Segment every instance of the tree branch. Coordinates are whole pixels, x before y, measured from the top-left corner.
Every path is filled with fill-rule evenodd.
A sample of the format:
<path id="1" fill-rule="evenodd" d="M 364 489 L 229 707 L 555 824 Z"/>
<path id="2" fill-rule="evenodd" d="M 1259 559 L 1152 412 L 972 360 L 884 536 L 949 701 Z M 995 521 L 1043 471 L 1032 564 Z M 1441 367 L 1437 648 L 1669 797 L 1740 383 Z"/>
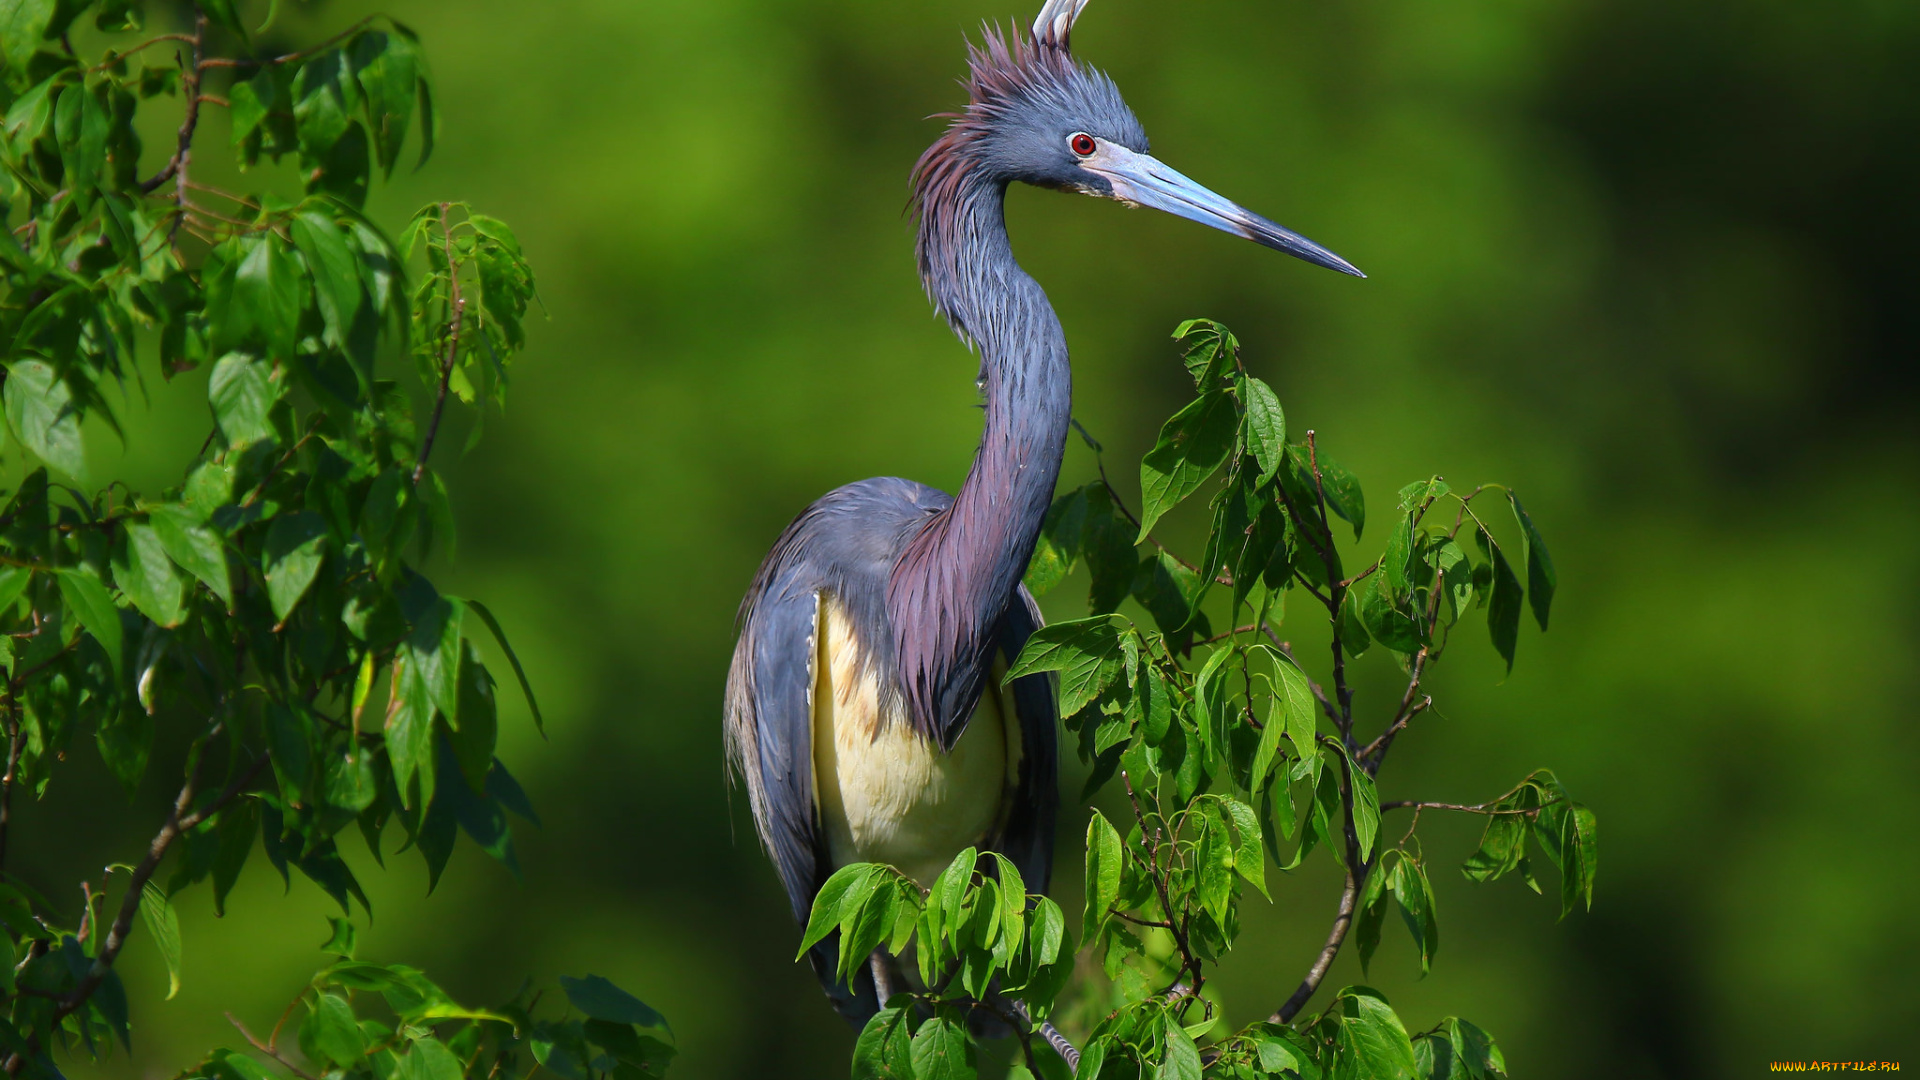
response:
<path id="1" fill-rule="evenodd" d="M 1334 922 L 1322 950 L 1296 990 L 1269 1019 L 1276 1023 L 1288 1023 L 1317 991 L 1338 953 L 1351 926 L 1358 895 L 1372 869 L 1371 864 L 1362 860 L 1354 820 L 1354 780 L 1351 767 L 1343 754 L 1341 765 L 1343 806 L 1348 872 Z"/>
<path id="2" fill-rule="evenodd" d="M 196 3 L 194 10 L 194 31 L 190 39 L 193 63 L 182 74 L 182 87 L 186 104 L 175 153 L 160 172 L 140 185 L 142 193 L 151 193 L 170 178 L 175 181 L 176 218 L 169 230 L 168 244 L 174 242 L 191 206 L 188 196 L 188 175 L 193 137 L 197 126 L 201 101 L 200 87 L 207 19 Z"/>
<path id="3" fill-rule="evenodd" d="M 1291 996 L 1268 1018 L 1270 1023 L 1283 1024 L 1289 1023 L 1316 991 L 1324 979 L 1350 928 L 1357 903 L 1359 883 L 1351 870 L 1347 875 L 1334 922 L 1327 941 L 1306 975 Z"/>
<path id="4" fill-rule="evenodd" d="M 7 703 L 7 722 L 8 754 L 5 772 L 0 778 L 0 869 L 4 868 L 7 852 L 11 810 L 11 796 L 17 773 L 19 761 L 24 748 L 25 736 L 18 713 L 19 705 L 9 692 Z"/>
<path id="5" fill-rule="evenodd" d="M 104 980 L 126 942 L 146 886 L 174 841 L 237 798 L 268 763 L 269 755 L 263 752 L 214 799 L 198 811 L 188 812 L 193 799 L 197 767 L 190 773 L 175 801 L 165 823 L 150 843 L 148 853 L 134 869 L 123 901 L 101 949 L 85 978 L 62 1000 L 49 1019 L 48 1030 L 57 1030 L 64 1018 L 80 1009 Z M 38 1039 L 29 1041 L 28 1054 L 14 1053 L 7 1060 L 3 1070 L 10 1076 L 17 1075 L 29 1057 L 40 1052 Z"/>

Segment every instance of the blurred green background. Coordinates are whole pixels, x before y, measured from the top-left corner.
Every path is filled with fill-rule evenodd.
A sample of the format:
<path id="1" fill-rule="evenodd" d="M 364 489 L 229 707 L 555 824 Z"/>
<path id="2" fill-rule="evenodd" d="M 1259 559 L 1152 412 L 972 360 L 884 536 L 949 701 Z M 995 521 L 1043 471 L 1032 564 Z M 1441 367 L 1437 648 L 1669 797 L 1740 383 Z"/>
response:
<path id="1" fill-rule="evenodd" d="M 1345 279 L 1170 217 L 1022 188 L 1009 199 L 1016 253 L 1050 292 L 1074 349 L 1077 411 L 1123 477 L 1188 388 L 1166 333 L 1179 318 L 1208 314 L 1232 325 L 1300 430 L 1312 426 L 1382 506 L 1401 483 L 1429 474 L 1513 483 L 1552 544 L 1562 580 L 1552 634 L 1526 631 L 1510 678 L 1473 628 L 1432 680 L 1442 708 L 1399 743 L 1382 797 L 1480 801 L 1546 764 L 1601 816 L 1601 868 L 1595 910 L 1564 919 L 1514 881 L 1475 887 L 1446 870 L 1470 851 L 1478 823 L 1424 819 L 1445 941 L 1429 978 L 1391 926 L 1371 976 L 1414 1025 L 1463 1014 L 1497 1034 L 1516 1077 L 1742 1077 L 1778 1058 L 1920 1062 L 1918 648 L 1920 644 L 1919 207 L 1920 6 L 1904 0 L 1194 0 L 1176 5 L 1099 0 L 1073 36 L 1078 54 L 1112 73 L 1170 164 L 1353 259 L 1372 279 Z M 518 834 L 526 882 L 464 846 L 435 896 L 411 854 L 378 871 L 355 838 L 347 849 L 374 902 L 362 955 L 422 965 L 476 1003 L 564 973 L 605 973 L 668 1013 L 682 1041 L 677 1077 L 842 1076 L 852 1039 L 791 955 L 796 931 L 722 764 L 719 709 L 734 608 L 761 555 L 791 515 L 835 484 L 886 473 L 957 487 L 978 433 L 973 360 L 931 315 L 914 278 L 905 175 L 961 94 L 962 38 L 986 19 L 1031 19 L 1032 3 L 677 0 L 406 2 L 387 7 L 424 36 L 447 124 L 434 161 L 373 196 L 390 228 L 426 198 L 461 198 L 514 224 L 537 270 L 550 321 L 536 324 L 505 415 L 450 473 L 463 535 L 442 587 L 488 600 L 516 639 L 550 719 L 541 743 L 511 694 L 504 752 L 546 820 Z M 234 1036 L 221 1011 L 265 1029 L 317 964 L 328 902 L 300 880 L 288 895 L 257 860 L 218 926 L 205 889 L 184 896 L 185 989 L 170 1002 L 156 954 L 137 941 L 122 964 L 134 999 L 135 1052 L 77 1076 L 162 1077 Z M 132 806 L 84 747 L 43 804 L 18 807 L 13 870 L 64 900 L 80 877 L 135 854 L 160 818 L 166 754 Z M 1266 1014 L 1292 988 L 1327 929 L 1337 883 L 1319 858 L 1257 908 L 1219 984 L 1236 1023 Z M 201 385 L 189 377 L 132 404 L 134 454 L 94 437 L 95 471 L 158 487 L 191 453 L 208 426 Z M 337 2 L 286 10 L 270 41 L 309 42 L 370 8 Z M 1361 707 L 1376 723 L 1398 689 L 1388 657 L 1361 662 Z M 1075 443 L 1062 482 L 1082 483 L 1093 459 Z M 201 136 L 213 177 L 224 117 Z M 1076 613 L 1072 587 L 1047 598 L 1055 617 Z M 1361 978 L 1349 949 L 1329 985 Z M 1073 806 L 1062 817 L 1068 846 L 1085 820 Z M 152 156 L 175 121 L 155 116 Z M 1313 640 L 1304 606 L 1287 632 Z M 1072 855 L 1055 884 L 1077 894 Z"/>

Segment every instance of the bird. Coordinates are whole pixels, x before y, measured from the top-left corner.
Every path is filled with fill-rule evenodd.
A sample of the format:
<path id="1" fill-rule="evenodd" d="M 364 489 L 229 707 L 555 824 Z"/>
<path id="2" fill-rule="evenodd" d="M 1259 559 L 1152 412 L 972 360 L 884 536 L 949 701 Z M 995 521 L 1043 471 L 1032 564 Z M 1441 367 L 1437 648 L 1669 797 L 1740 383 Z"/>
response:
<path id="1" fill-rule="evenodd" d="M 1208 190 L 1150 155 L 1146 133 L 1109 76 L 1073 58 L 1069 34 L 1089 0 L 1047 0 L 1026 33 L 986 25 L 980 45 L 969 45 L 968 99 L 910 173 L 919 278 L 934 308 L 978 359 L 985 423 L 971 466 L 955 496 L 906 479 L 883 477 L 843 485 L 806 507 L 777 538 L 742 599 L 723 708 L 730 767 L 744 782 L 755 827 L 802 925 L 821 886 L 837 868 L 855 862 L 889 863 L 926 888 L 963 848 L 1000 852 L 1038 892 L 1049 888 L 1057 807 L 1058 714 L 1049 675 L 1004 676 L 1043 616 L 1021 581 L 1051 502 L 1072 418 L 1069 354 L 1063 328 L 1040 285 L 1015 261 L 1004 219 L 1005 192 L 1015 182 L 1161 209 L 1348 275 L 1365 276 L 1344 258 Z M 808 957 L 835 1009 L 857 1026 L 873 1015 L 907 977 L 880 950 L 845 983 L 836 976 L 836 936 L 812 948 Z"/>

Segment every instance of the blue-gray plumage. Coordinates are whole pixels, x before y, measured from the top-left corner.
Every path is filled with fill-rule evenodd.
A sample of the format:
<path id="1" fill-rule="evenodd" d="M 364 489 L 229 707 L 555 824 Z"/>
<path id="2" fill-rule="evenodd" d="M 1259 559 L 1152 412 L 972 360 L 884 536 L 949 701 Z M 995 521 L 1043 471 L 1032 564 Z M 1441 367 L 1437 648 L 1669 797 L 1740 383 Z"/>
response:
<path id="1" fill-rule="evenodd" d="M 1086 0 L 1048 0 L 1029 33 L 1010 42 L 991 27 L 970 57 L 969 105 L 918 161 L 913 176 L 919 270 L 928 295 L 959 336 L 979 350 L 986 422 L 973 465 L 956 497 L 892 477 L 865 481 L 832 491 L 801 514 L 775 543 L 742 602 L 726 707 L 729 756 L 746 783 L 756 825 L 801 922 L 822 882 L 839 866 L 854 861 L 890 862 L 926 885 L 966 845 L 1007 854 L 1031 888 L 1049 885 L 1056 806 L 1056 712 L 1050 680 L 1030 675 L 1002 687 L 1002 675 L 1041 618 L 1020 583 L 1054 490 L 1071 415 L 1071 376 L 1063 331 L 1042 289 L 1014 260 L 1002 215 L 1006 186 L 1016 181 L 1161 208 L 1357 277 L 1360 271 L 1325 249 L 1231 203 L 1150 157 L 1144 132 L 1109 78 L 1072 60 L 1067 37 Z M 858 1023 L 902 974 L 882 955 L 849 986 L 837 983 L 831 936 L 810 957 L 837 1010 Z"/>

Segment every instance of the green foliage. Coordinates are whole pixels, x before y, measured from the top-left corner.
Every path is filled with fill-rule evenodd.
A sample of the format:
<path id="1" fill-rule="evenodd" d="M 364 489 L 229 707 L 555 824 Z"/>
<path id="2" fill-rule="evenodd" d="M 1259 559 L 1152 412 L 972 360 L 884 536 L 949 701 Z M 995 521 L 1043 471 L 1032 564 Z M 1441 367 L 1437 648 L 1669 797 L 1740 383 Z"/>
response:
<path id="1" fill-rule="evenodd" d="M 1383 995 L 1362 985 L 1342 989 L 1315 1015 L 1300 1010 L 1319 988 L 1320 968 L 1268 1020 L 1226 1032 L 1207 976 L 1233 949 L 1248 888 L 1270 899 L 1269 859 L 1284 874 L 1321 848 L 1346 872 L 1352 921 L 1335 924 L 1335 949 L 1351 928 L 1363 967 L 1374 959 L 1388 915 L 1397 910 L 1423 975 L 1431 969 L 1440 943 L 1438 902 L 1417 831 L 1422 810 L 1486 815 L 1486 835 L 1463 869 L 1471 880 L 1490 881 L 1516 870 L 1530 883 L 1529 837 L 1561 872 L 1563 913 L 1593 897 L 1595 818 L 1542 769 L 1493 802 L 1471 806 L 1381 798 L 1376 778 L 1394 741 L 1432 705 L 1421 684 L 1462 623 L 1484 612 L 1494 650 L 1511 665 L 1526 604 L 1545 629 L 1556 580 L 1542 535 L 1509 490 L 1491 483 L 1461 493 L 1437 475 L 1400 489 L 1376 556 L 1342 550 L 1341 519 L 1359 543 L 1369 517 L 1360 481 L 1333 461 L 1312 430 L 1294 442 L 1274 391 L 1243 368 L 1237 339 L 1219 324 L 1195 319 L 1177 330 L 1197 396 L 1167 422 L 1141 467 L 1144 508 L 1136 520 L 1104 478 L 1058 496 L 1025 579 L 1039 593 L 1083 567 L 1089 576 L 1090 616 L 1037 630 L 1006 676 L 1053 673 L 1062 717 L 1091 773 L 1084 798 L 1113 787 L 1122 817 L 1091 809 L 1085 844 L 1085 904 L 1078 937 L 1088 977 L 1069 980 L 1071 945 L 1054 955 L 1052 941 L 1072 942 L 1051 900 L 1022 893 L 1017 872 L 996 857 L 991 874 L 969 849 L 926 891 L 891 868 L 861 864 L 840 869 L 818 896 L 801 951 L 837 931 L 843 977 L 880 949 L 897 956 L 911 942 L 920 976 L 861 1035 L 855 1077 L 973 1075 L 960 1053 L 921 1054 L 921 1044 L 947 1046 L 964 1012 L 993 1012 L 1022 1033 L 1025 1068 L 1039 1075 L 1062 1064 L 1032 1030 L 1052 1017 L 1081 1026 L 1076 1077 L 1482 1078 L 1504 1076 L 1504 1061 L 1489 1035 L 1456 1018 L 1414 1037 Z M 1407 688 L 1368 737 L 1355 713 L 1347 665 L 1375 645 L 1401 668 Z M 1331 634 L 1331 668 L 1310 673 L 1280 633 L 1295 589 L 1315 603 Z M 1211 528 L 1201 559 L 1191 563 L 1158 543 L 1152 527 L 1212 484 Z M 1487 521 L 1490 500 L 1508 502 L 1512 526 Z M 1385 817 L 1410 811 L 1411 825 L 1390 832 Z M 1121 610 L 1130 597 L 1146 618 Z"/>
<path id="2" fill-rule="evenodd" d="M 368 18 L 308 50 L 255 55 L 247 31 L 274 18 L 207 0 L 175 32 L 111 48 L 91 65 L 74 54 L 70 26 L 90 5 L 104 34 L 140 28 L 141 3 L 1 0 L 0 315 L 8 487 L 0 491 L 0 720 L 8 753 L 0 800 L 44 796 L 57 766 L 86 738 L 129 792 L 141 785 L 158 740 L 187 749 L 178 796 L 140 862 L 85 888 L 78 920 L 13 878 L 0 885 L 6 977 L 0 988 L 0 1056 L 9 1075 L 56 1076 L 55 1051 L 101 1055 L 132 1037 L 125 992 L 114 966 L 138 915 L 178 992 L 183 944 L 172 898 L 208 879 L 219 911 L 257 848 L 284 881 L 295 868 L 349 912 L 367 898 L 336 843 L 354 825 L 377 857 L 396 828 L 437 882 L 460 836 L 516 871 L 510 815 L 537 822 L 523 792 L 497 756 L 496 683 L 470 630 L 486 627 L 532 703 L 531 689 L 498 621 L 483 605 L 440 593 L 421 568 L 455 546 L 450 494 L 430 461 L 449 398 L 470 407 L 474 438 L 486 406 L 501 406 L 535 281 L 512 230 L 455 202 L 423 207 L 397 242 L 361 211 L 374 175 L 390 175 L 411 132 L 428 159 L 438 123 L 427 64 L 411 29 Z M 537 1017 L 531 997 L 488 1012 L 463 1009 L 414 969 L 355 962 L 352 924 L 338 919 L 327 949 L 339 956 L 298 997 L 300 1057 L 327 1076 L 422 1080 L 525 1075 L 538 1065 L 571 1080 L 660 1074 L 674 1052 L 659 1014 L 602 979 L 562 980 L 570 1014 Z M 119 482 L 90 488 L 84 421 L 121 431 L 111 392 L 178 393 L 177 374 L 206 367 L 209 436 L 172 485 L 142 494 Z M 219 151 L 199 135 L 208 108 L 231 110 L 233 156 L 242 167 L 295 164 L 304 193 L 298 200 L 216 190 L 192 178 L 193 163 Z M 179 137 L 155 173 L 141 176 L 141 113 L 156 108 Z M 248 1054 L 219 1050 L 183 1076 L 256 1080 L 272 1071 Z M 254 1048 L 304 1076 L 277 1048 L 278 1031 Z M 176 64 L 152 63 L 177 44 Z"/>
<path id="3" fill-rule="evenodd" d="M 564 996 L 523 991 L 511 1001 L 487 1010 L 464 1007 L 418 970 L 402 964 L 384 965 L 354 959 L 353 925 L 336 918 L 334 935 L 322 948 L 337 960 L 318 971 L 287 1007 L 280 1022 L 264 1039 L 234 1022 L 254 1052 L 220 1048 L 180 1074 L 178 1080 L 267 1080 L 283 1069 L 302 1076 L 321 1073 L 335 1080 L 452 1080 L 528 1077 L 541 1068 L 569 1080 L 628 1080 L 663 1075 L 677 1048 L 670 1027 L 651 1008 L 599 976 L 560 979 Z M 293 1032 L 294 1048 L 281 1044 Z"/>

